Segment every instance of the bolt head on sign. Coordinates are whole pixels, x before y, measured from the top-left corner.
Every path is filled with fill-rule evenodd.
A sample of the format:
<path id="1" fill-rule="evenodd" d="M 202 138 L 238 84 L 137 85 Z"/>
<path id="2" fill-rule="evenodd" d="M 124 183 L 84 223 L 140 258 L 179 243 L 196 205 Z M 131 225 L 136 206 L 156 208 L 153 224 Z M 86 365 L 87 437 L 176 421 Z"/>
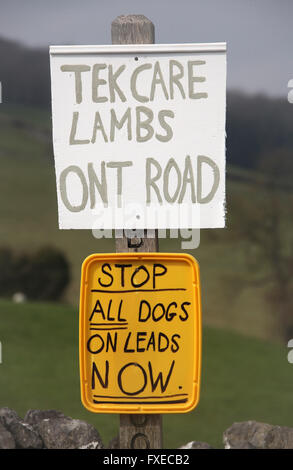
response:
<path id="1" fill-rule="evenodd" d="M 86 258 L 82 266 L 80 306 L 80 331 L 79 335 L 81 395 L 83 404 L 89 411 L 104 413 L 178 413 L 188 412 L 195 408 L 199 400 L 201 357 L 201 305 L 199 268 L 195 259 L 188 254 L 152 253 L 120 253 L 118 254 L 94 254 Z"/>

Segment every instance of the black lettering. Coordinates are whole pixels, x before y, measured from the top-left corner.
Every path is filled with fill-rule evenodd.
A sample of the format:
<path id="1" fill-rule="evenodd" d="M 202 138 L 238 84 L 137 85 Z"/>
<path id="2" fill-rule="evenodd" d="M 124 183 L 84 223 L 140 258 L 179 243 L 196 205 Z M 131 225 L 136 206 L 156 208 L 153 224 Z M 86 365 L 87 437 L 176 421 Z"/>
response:
<path id="1" fill-rule="evenodd" d="M 95 377 L 97 377 L 99 381 L 101 386 L 104 388 L 108 388 L 109 379 L 108 381 L 109 375 L 109 363 L 107 360 L 105 363 L 106 366 L 105 371 L 105 379 L 103 380 L 95 363 L 96 362 L 93 362 L 92 367 L 92 389 L 95 389 Z"/>
<path id="2" fill-rule="evenodd" d="M 102 337 L 98 334 L 95 334 L 88 339 L 87 344 L 87 349 L 90 353 L 95 354 L 97 354 L 103 350 L 104 346 L 104 341 Z M 93 349 L 91 343 L 93 339 L 94 339 L 97 338 L 101 341 L 101 345 L 99 348 L 95 349 Z"/>
<path id="3" fill-rule="evenodd" d="M 111 346 L 113 352 L 116 352 L 117 346 L 117 332 L 114 333 L 114 340 L 113 342 L 112 335 L 112 334 L 108 332 L 107 334 L 106 351 L 107 352 L 109 352 L 110 346 Z"/>
<path id="4" fill-rule="evenodd" d="M 128 346 L 131 335 L 131 332 L 129 332 L 125 342 L 124 348 L 124 352 L 128 353 L 132 353 L 135 352 L 134 349 L 128 349 Z"/>
<path id="5" fill-rule="evenodd" d="M 115 268 L 116 267 L 121 269 L 121 286 L 124 287 L 124 274 L 125 268 L 130 267 L 132 267 L 132 264 L 115 264 Z"/>
<path id="6" fill-rule="evenodd" d="M 166 319 L 167 321 L 171 321 L 177 314 L 178 313 L 174 312 L 169 313 L 169 311 L 172 305 L 173 306 L 176 308 L 177 308 L 177 304 L 176 302 L 172 302 L 168 305 L 166 313 Z"/>
<path id="7" fill-rule="evenodd" d="M 191 303 L 189 302 L 184 302 L 181 304 L 181 308 L 185 315 L 185 316 L 180 315 L 179 317 L 182 321 L 186 321 L 187 320 L 189 316 L 188 313 L 185 308 L 185 305 L 191 305 Z"/>
<path id="8" fill-rule="evenodd" d="M 169 344 L 169 340 L 167 336 L 163 333 L 160 332 L 159 334 L 158 341 L 158 350 L 159 352 L 163 352 L 168 348 Z M 162 344 L 163 338 L 166 342 L 164 347 Z"/>
<path id="9" fill-rule="evenodd" d="M 174 334 L 171 339 L 172 343 L 173 343 L 171 347 L 171 351 L 175 353 L 176 352 L 179 350 L 179 346 L 175 338 L 178 337 L 180 340 L 180 335 L 176 334 Z"/>
<path id="10" fill-rule="evenodd" d="M 167 268 L 163 265 L 158 263 L 155 263 L 153 267 L 153 287 L 155 290 L 156 286 L 156 277 L 162 276 L 167 272 Z M 157 268 L 162 268 L 162 270 L 157 272 Z"/>
<path id="11" fill-rule="evenodd" d="M 145 388 L 147 384 L 147 376 L 145 371 L 143 367 L 137 363 L 129 363 L 127 364 L 121 368 L 118 374 L 118 385 L 120 389 L 124 394 L 134 396 L 132 395 L 136 395 L 142 392 Z M 130 392 L 126 391 L 122 385 L 122 373 L 123 373 L 125 369 L 129 368 L 131 366 L 138 367 L 141 371 L 143 375 L 143 381 L 144 379 L 143 385 L 141 388 L 133 392 Z"/>
<path id="12" fill-rule="evenodd" d="M 94 308 L 89 319 L 90 323 L 91 322 L 93 317 L 95 313 L 101 313 L 104 320 L 105 320 L 105 315 L 103 309 L 99 300 L 97 300 Z"/>
<path id="13" fill-rule="evenodd" d="M 153 321 L 157 322 L 163 318 L 165 314 L 165 308 L 163 304 L 161 303 L 157 303 L 159 304 L 156 304 L 152 312 Z M 158 308 L 161 308 L 162 310 L 162 314 L 157 317 L 156 319 L 155 314 L 155 313 Z"/>
<path id="14" fill-rule="evenodd" d="M 137 352 L 144 352 L 145 350 L 145 348 L 140 348 L 139 345 L 140 342 L 145 341 L 145 338 L 147 334 L 146 332 L 138 332 L 137 335 L 137 349 L 136 347 Z"/>
<path id="15" fill-rule="evenodd" d="M 140 302 L 139 313 L 139 321 L 141 322 L 145 322 L 149 319 L 151 312 L 151 307 L 149 303 L 145 300 L 143 300 Z M 142 317 L 142 305 L 145 304 L 147 306 L 148 310 L 148 312 L 147 317 L 143 318 Z"/>
<path id="16" fill-rule="evenodd" d="M 111 321 L 115 321 L 115 318 L 111 317 L 110 316 L 112 301 L 112 300 L 111 298 L 108 305 L 107 316 L 107 320 L 111 322 Z"/>
<path id="17" fill-rule="evenodd" d="M 125 322 L 126 320 L 127 319 L 121 318 L 121 310 L 123 302 L 123 300 L 120 300 L 120 302 L 118 310 L 118 321 L 121 322 Z"/>
<path id="18" fill-rule="evenodd" d="M 137 288 L 142 286 L 142 285 L 146 284 L 150 277 L 149 273 L 146 267 L 142 265 L 138 267 L 137 267 L 132 275 L 131 279 L 131 283 L 133 287 Z M 147 274 L 147 278 L 141 282 L 140 282 L 136 284 L 134 281 L 135 276 L 141 271 L 142 270 Z"/>
<path id="19" fill-rule="evenodd" d="M 101 268 L 102 272 L 111 278 L 111 280 L 108 284 L 102 283 L 101 278 L 98 279 L 99 284 L 103 287 L 108 287 L 112 285 L 113 281 L 113 277 L 111 273 L 105 271 L 105 267 L 108 267 L 111 272 L 111 268 L 110 264 L 106 263 L 104 263 Z"/>
<path id="20" fill-rule="evenodd" d="M 154 392 L 155 391 L 157 387 L 159 382 L 160 382 L 161 392 L 165 392 L 166 389 L 170 380 L 173 369 L 174 368 L 175 360 L 173 360 L 170 367 L 165 383 L 163 383 L 163 377 L 162 372 L 159 372 L 159 373 L 156 379 L 154 381 L 153 371 L 151 362 L 148 362 L 149 371 L 151 384 L 152 388 L 152 392 Z"/>
<path id="21" fill-rule="evenodd" d="M 155 347 L 155 334 L 156 333 L 152 332 L 146 348 L 147 352 L 149 349 L 151 345 L 153 350 L 155 353 L 156 348 Z"/>

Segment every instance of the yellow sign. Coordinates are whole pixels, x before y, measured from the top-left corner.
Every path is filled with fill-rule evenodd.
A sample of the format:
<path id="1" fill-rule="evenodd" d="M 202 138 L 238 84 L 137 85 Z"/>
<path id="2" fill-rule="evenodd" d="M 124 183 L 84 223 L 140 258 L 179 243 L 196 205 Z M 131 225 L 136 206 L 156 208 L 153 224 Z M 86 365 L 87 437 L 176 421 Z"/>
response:
<path id="1" fill-rule="evenodd" d="M 154 253 L 123 253 L 119 254 L 94 254 L 85 259 L 82 268 L 80 309 L 80 371 L 82 403 L 91 412 L 110 413 L 175 413 L 191 411 L 199 402 L 199 390 L 201 359 L 201 309 L 199 268 L 194 258 L 186 254 Z"/>

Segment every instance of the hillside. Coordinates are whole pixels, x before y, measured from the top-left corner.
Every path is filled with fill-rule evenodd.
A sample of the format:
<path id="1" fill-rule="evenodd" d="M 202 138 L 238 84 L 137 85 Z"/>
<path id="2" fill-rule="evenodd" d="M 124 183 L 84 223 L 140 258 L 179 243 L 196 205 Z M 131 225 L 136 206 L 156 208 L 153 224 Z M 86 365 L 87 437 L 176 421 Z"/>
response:
<path id="1" fill-rule="evenodd" d="M 45 245 L 52 245 L 63 250 L 71 263 L 72 271 L 72 281 L 65 300 L 73 305 L 78 305 L 80 273 L 80 267 L 83 259 L 91 253 L 98 252 L 114 252 L 114 243 L 112 239 L 96 240 L 90 231 L 75 230 L 63 231 L 58 230 L 56 191 L 51 140 L 50 118 L 46 111 L 25 107 L 0 105 L 0 150 L 1 164 L 0 181 L 2 198 L 1 204 L 0 247 L 9 246 L 17 252 L 29 252 Z M 226 327 L 256 336 L 265 338 L 278 336 L 276 325 L 277 317 L 272 317 L 265 300 L 264 295 L 267 285 L 254 284 L 252 276 L 256 277 L 268 268 L 260 265 L 252 271 L 247 260 L 248 247 L 246 241 L 238 234 L 243 222 L 238 210 L 239 200 L 255 201 L 262 198 L 262 188 L 251 178 L 252 172 L 232 168 L 227 171 L 227 229 L 201 231 L 201 241 L 199 249 L 190 252 L 199 260 L 201 269 L 204 322 L 214 326 Z M 160 240 L 160 251 L 181 251 L 181 245 L 178 239 Z"/>
<path id="2" fill-rule="evenodd" d="M 217 447 L 222 447 L 221 437 L 224 430 L 236 421 L 253 419 L 274 424 L 293 426 L 293 366 L 287 362 L 287 348 L 268 342 L 264 342 L 233 333 L 212 328 L 205 328 L 203 340 L 203 358 L 201 399 L 198 408 L 189 414 L 164 415 L 164 447 L 174 448 L 191 440 L 204 440 Z M 16 409 L 21 416 L 30 408 L 49 409 L 53 408 L 61 410 L 72 417 L 85 419 L 95 425 L 101 433 L 104 443 L 116 435 L 118 427 L 118 416 L 102 414 L 96 415 L 86 411 L 81 404 L 79 390 L 78 349 L 78 312 L 76 308 L 61 305 L 32 303 L 17 305 L 7 301 L 0 301 L 0 339 L 2 344 L 3 362 L 0 366 L 0 406 L 8 406 Z"/>
<path id="3" fill-rule="evenodd" d="M 283 147 L 291 153 L 293 149 L 292 108 L 285 97 L 272 99 L 263 95 L 249 95 L 233 90 L 228 90 L 227 97 L 227 152 L 228 162 L 241 168 L 256 169 L 261 158 L 269 151 Z M 49 47 L 37 48 L 31 48 L 19 43 L 0 37 L 0 49 L 1 79 L 3 90 L 3 102 L 12 105 L 36 107 L 46 110 L 50 110 L 51 95 L 50 86 L 49 51 Z"/>
<path id="4" fill-rule="evenodd" d="M 17 42 L 0 37 L 0 53 L 1 75 L 0 79 L 3 87 L 3 96 L 4 102 L 13 103 L 17 103 L 23 105 L 37 106 L 49 109 L 50 97 L 50 90 L 49 79 L 50 75 L 49 68 L 49 54 L 47 49 L 43 48 L 38 49 L 25 46 Z"/>

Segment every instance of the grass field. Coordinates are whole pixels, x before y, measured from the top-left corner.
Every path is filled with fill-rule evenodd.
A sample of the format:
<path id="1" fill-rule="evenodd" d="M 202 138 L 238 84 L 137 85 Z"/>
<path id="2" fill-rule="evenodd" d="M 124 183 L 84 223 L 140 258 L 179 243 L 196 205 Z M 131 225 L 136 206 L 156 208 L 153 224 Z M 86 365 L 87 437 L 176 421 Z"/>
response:
<path id="1" fill-rule="evenodd" d="M 222 432 L 235 421 L 254 419 L 275 424 L 293 426 L 293 366 L 287 362 L 287 348 L 280 345 L 246 337 L 233 332 L 204 327 L 203 349 L 202 386 L 200 403 L 197 409 L 189 414 L 164 415 L 164 447 L 175 448 L 191 440 L 204 440 L 216 447 L 222 447 Z M 71 306 L 38 303 L 14 304 L 8 301 L 0 301 L 0 340 L 2 344 L 3 362 L 0 366 L 0 406 L 8 406 L 16 409 L 22 417 L 29 408 L 50 409 L 60 409 L 66 414 L 76 418 L 82 418 L 94 424 L 100 432 L 105 443 L 118 432 L 118 419 L 116 415 L 94 414 L 87 412 L 81 404 L 79 393 L 78 348 L 78 311 Z"/>
<path id="2" fill-rule="evenodd" d="M 71 263 L 72 281 L 66 293 L 66 301 L 74 305 L 78 304 L 81 261 L 88 255 L 95 252 L 114 252 L 114 244 L 112 240 L 96 240 L 90 231 L 76 230 L 59 231 L 58 226 L 56 191 L 49 112 L 15 106 L 0 105 L 0 155 L 1 161 L 0 184 L 1 189 L 0 210 L 1 215 L 0 234 L 0 246 L 10 246 L 17 252 L 32 251 L 43 245 L 52 245 L 63 250 Z M 278 332 L 276 327 L 277 313 L 273 318 L 263 295 L 268 286 L 254 285 L 251 278 L 258 275 L 258 270 L 263 271 L 265 266 L 249 269 L 247 261 L 247 245 L 237 234 L 237 209 L 233 208 L 233 204 L 236 199 L 261 197 L 260 191 L 257 185 L 249 185 L 245 182 L 230 180 L 228 170 L 227 191 L 228 198 L 227 211 L 227 229 L 201 231 L 201 243 L 198 249 L 190 252 L 198 259 L 201 269 L 204 324 L 231 329 L 257 337 L 266 338 L 278 338 Z M 181 251 L 180 239 L 160 241 L 160 251 Z M 237 175 L 243 175 L 239 169 Z"/>
<path id="3" fill-rule="evenodd" d="M 90 231 L 75 230 L 62 232 L 58 228 L 56 192 L 49 112 L 33 109 L 0 105 L 0 158 L 1 162 L 0 181 L 1 192 L 0 205 L 1 220 L 0 229 L 0 247 L 7 246 L 18 252 L 31 252 L 44 245 L 51 245 L 62 249 L 71 263 L 72 280 L 66 294 L 64 304 L 13 304 L 8 300 L 0 300 L 0 338 L 3 348 L 3 362 L 0 366 L 0 406 L 14 407 L 21 416 L 30 408 L 56 408 L 73 417 L 79 417 L 93 423 L 100 431 L 105 443 L 117 434 L 118 420 L 116 415 L 95 415 L 88 412 L 81 405 L 79 394 L 78 348 L 78 303 L 81 261 L 92 252 L 114 252 L 114 240 L 96 240 Z M 263 196 L 261 187 L 247 180 L 247 172 L 228 168 L 227 189 L 227 229 L 202 231 L 200 247 L 191 252 L 200 262 L 204 327 L 202 391 L 200 404 L 194 412 L 181 415 L 165 415 L 164 420 L 164 435 L 165 447 L 175 447 L 194 439 L 207 441 L 217 447 L 222 446 L 222 432 L 235 421 L 254 419 L 281 425 L 293 426 L 293 366 L 287 362 L 287 347 L 279 345 L 278 312 L 273 316 L 264 297 L 270 284 L 261 284 L 253 281 L 267 273 L 267 267 L 262 263 L 251 265 L 247 262 L 249 247 L 245 239 L 239 236 L 239 227 L 244 223 L 238 213 L 237 201 L 248 200 L 252 205 Z M 167 239 L 160 242 L 160 251 L 181 251 L 180 240 Z M 231 172 L 236 178 L 228 177 Z"/>

